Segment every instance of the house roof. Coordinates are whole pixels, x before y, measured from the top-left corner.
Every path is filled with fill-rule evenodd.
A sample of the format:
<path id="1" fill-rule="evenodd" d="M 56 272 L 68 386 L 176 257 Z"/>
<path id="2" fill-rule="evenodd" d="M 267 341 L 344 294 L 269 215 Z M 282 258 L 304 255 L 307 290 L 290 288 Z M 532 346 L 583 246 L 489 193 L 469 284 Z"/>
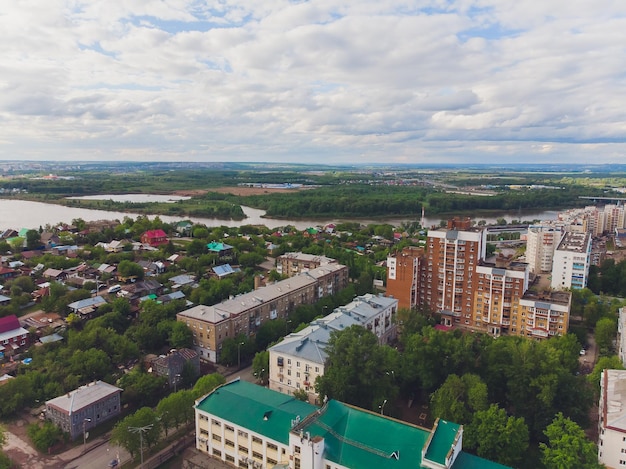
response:
<path id="1" fill-rule="evenodd" d="M 80 310 L 87 307 L 97 307 L 106 303 L 106 301 L 100 296 L 95 296 L 95 297 L 83 299 L 69 304 L 68 307 L 75 310 Z"/>
<path id="2" fill-rule="evenodd" d="M 221 418 L 267 438 L 285 445 L 289 444 L 289 434 L 293 421 L 298 418 L 303 419 L 317 409 L 317 407 L 284 394 L 244 381 L 236 380 L 219 387 L 203 398 L 196 401 L 196 408 Z"/>
<path id="3" fill-rule="evenodd" d="M 212 242 L 207 244 L 207 248 L 209 251 L 218 252 L 229 250 L 233 248 L 234 247 L 225 243 L 217 242 Z"/>
<path id="4" fill-rule="evenodd" d="M 158 230 L 148 230 L 143 234 L 149 238 L 158 238 L 167 237 L 166 233 L 161 229 L 156 229 Z"/>
<path id="5" fill-rule="evenodd" d="M 461 429 L 461 426 L 455 423 L 440 419 L 438 419 L 436 424 L 432 438 L 428 446 L 425 456 L 426 459 L 444 465 L 449 452 L 458 436 Z"/>
<path id="6" fill-rule="evenodd" d="M 122 389 L 101 381 L 96 381 L 82 386 L 68 393 L 50 400 L 46 401 L 46 405 L 55 407 L 69 414 L 79 411 L 97 401 L 122 391 Z"/>
<path id="7" fill-rule="evenodd" d="M 231 264 L 226 264 L 218 266 L 212 268 L 212 269 L 217 276 L 221 278 L 236 272 L 240 270 L 241 269 L 234 269 L 229 265 Z"/>
<path id="8" fill-rule="evenodd" d="M 11 331 L 20 328 L 20 324 L 18 319 L 16 315 L 10 315 L 0 318 L 0 333 Z"/>

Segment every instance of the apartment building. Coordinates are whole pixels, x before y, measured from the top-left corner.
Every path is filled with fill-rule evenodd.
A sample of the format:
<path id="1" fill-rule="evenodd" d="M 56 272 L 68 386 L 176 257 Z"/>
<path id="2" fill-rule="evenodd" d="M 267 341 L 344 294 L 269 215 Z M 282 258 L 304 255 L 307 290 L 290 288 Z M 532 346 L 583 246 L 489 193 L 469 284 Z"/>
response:
<path id="1" fill-rule="evenodd" d="M 122 389 L 101 381 L 95 381 L 56 398 L 46 401 L 46 419 L 50 420 L 64 431 L 70 434 L 72 440 L 84 435 L 84 432 L 106 421 L 118 416 L 121 412 L 121 402 L 120 397 Z"/>
<path id="2" fill-rule="evenodd" d="M 277 257 L 276 262 L 276 269 L 279 274 L 286 275 L 292 277 L 299 274 L 319 267 L 337 262 L 336 260 L 328 257 L 317 255 L 307 254 L 300 252 L 289 252 Z"/>
<path id="3" fill-rule="evenodd" d="M 626 370 L 621 370 L 606 369 L 601 372 L 600 385 L 599 414 L 598 428 L 599 432 L 598 449 L 598 461 L 609 469 L 616 469 L 626 466 Z"/>
<path id="4" fill-rule="evenodd" d="M 408 246 L 401 251 L 390 254 L 387 260 L 387 276 L 386 293 L 387 295 L 398 299 L 400 308 L 414 308 L 421 304 L 420 296 L 422 269 L 425 258 L 425 252 L 423 247 Z"/>
<path id="5" fill-rule="evenodd" d="M 626 366 L 626 307 L 621 307 L 618 312 L 618 330 L 617 339 L 618 355 L 623 365 Z"/>
<path id="6" fill-rule="evenodd" d="M 562 235 L 561 229 L 550 225 L 532 225 L 528 227 L 527 237 L 526 260 L 529 265 L 530 272 L 536 274 L 546 273 L 551 272 L 552 268 L 554 253 Z"/>
<path id="7" fill-rule="evenodd" d="M 563 335 L 568 332 L 571 301 L 571 293 L 562 291 L 549 291 L 538 293 L 527 291 L 519 301 L 519 307 L 516 314 L 512 314 L 510 334 L 523 336 L 535 339 L 543 339 L 558 335 Z"/>
<path id="8" fill-rule="evenodd" d="M 199 305 L 177 314 L 177 320 L 184 322 L 191 328 L 194 338 L 194 347 L 201 359 L 216 363 L 219 359 L 222 343 L 227 339 L 242 334 L 248 336 L 253 335 L 264 322 L 278 318 L 287 319 L 298 305 L 315 303 L 321 298 L 334 294 L 348 285 L 348 268 L 340 264 L 329 264 L 299 275 L 255 290 L 211 306 Z"/>
<path id="9" fill-rule="evenodd" d="M 552 269 L 551 287 L 556 290 L 573 289 L 580 289 L 586 287 L 589 273 L 589 269 L 591 261 L 591 234 L 584 232 L 564 232 L 554 253 Z"/>
<path id="10" fill-rule="evenodd" d="M 508 335 L 511 331 L 512 322 L 519 311 L 519 302 L 529 286 L 529 264 L 520 262 L 501 262 L 500 265 L 483 262 L 476 266 L 476 275 L 477 279 L 473 307 L 473 312 L 465 313 L 462 323 L 464 327 L 473 330 L 487 333 L 495 337 L 502 335 Z"/>
<path id="11" fill-rule="evenodd" d="M 429 430 L 336 401 L 331 399 L 320 408 L 284 394 L 243 381 L 235 380 L 219 387 L 195 402 L 196 448 L 209 458 L 215 458 L 240 468 L 327 469 L 356 469 L 374 467 L 378 469 L 417 469 L 421 468 L 444 469 L 502 469 L 506 467 L 464 452 L 462 448 L 463 426 L 438 419 L 433 429 Z"/>
<path id="12" fill-rule="evenodd" d="M 297 389 L 307 391 L 310 402 L 315 402 L 317 398 L 314 387 L 316 377 L 323 375 L 327 355 L 325 349 L 333 331 L 341 331 L 353 325 L 359 325 L 373 332 L 378 338 L 380 344 L 386 344 L 396 339 L 397 329 L 393 320 L 398 308 L 398 300 L 378 295 L 367 294 L 355 298 L 352 302 L 337 309 L 325 317 L 314 321 L 305 329 L 289 335 L 282 341 L 268 349 L 269 353 L 269 385 L 271 389 L 292 395 Z"/>
<path id="13" fill-rule="evenodd" d="M 424 303 L 433 311 L 442 313 L 444 324 L 449 326 L 461 324 L 463 318 L 472 313 L 474 296 L 477 280 L 475 270 L 480 261 L 484 260 L 486 252 L 486 231 L 481 228 L 468 228 L 463 230 L 457 229 L 457 225 L 451 220 L 447 230 L 436 230 L 428 232 L 427 243 L 427 255 L 424 270 Z M 463 227 L 468 225 L 464 222 Z"/>

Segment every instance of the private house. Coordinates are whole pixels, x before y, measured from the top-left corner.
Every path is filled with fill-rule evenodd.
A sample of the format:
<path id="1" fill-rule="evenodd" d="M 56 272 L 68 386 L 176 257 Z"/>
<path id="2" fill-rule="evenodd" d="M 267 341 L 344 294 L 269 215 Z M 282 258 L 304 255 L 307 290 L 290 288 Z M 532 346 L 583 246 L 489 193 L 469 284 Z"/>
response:
<path id="1" fill-rule="evenodd" d="M 212 270 L 215 276 L 216 276 L 220 279 L 225 277 L 236 272 L 238 272 L 241 270 L 239 268 L 235 269 L 234 270 L 230 264 L 225 264 L 223 265 L 217 266 L 212 268 Z"/>
<path id="2" fill-rule="evenodd" d="M 166 244 L 169 242 L 167 235 L 161 228 L 156 230 L 149 230 L 143 233 L 140 238 L 141 243 L 153 247 L 157 247 L 161 245 Z"/>
<path id="3" fill-rule="evenodd" d="M 95 297 L 88 298 L 81 300 L 68 304 L 68 309 L 73 313 L 77 314 L 81 317 L 86 317 L 91 318 L 100 306 L 106 304 L 106 300 L 101 296 L 93 296 Z"/>
<path id="4" fill-rule="evenodd" d="M 46 249 L 52 248 L 60 244 L 60 240 L 59 236 L 54 233 L 45 231 L 41 233 L 40 238 L 41 243 L 45 246 Z"/>
<path id="5" fill-rule="evenodd" d="M 10 315 L 0 318 L 0 351 L 4 355 L 11 356 L 19 353 L 27 349 L 30 344 L 30 341 L 28 331 L 21 326 L 16 315 Z"/>
<path id="6" fill-rule="evenodd" d="M 177 276 L 172 277 L 168 280 L 171 282 L 171 287 L 173 290 L 180 289 L 181 287 L 193 285 L 195 283 L 196 279 L 194 275 L 186 274 L 182 274 Z"/>
<path id="7" fill-rule="evenodd" d="M 10 304 L 11 300 L 11 298 L 0 294 L 0 306 L 6 306 Z"/>
<path id="8" fill-rule="evenodd" d="M 160 376 L 165 376 L 168 380 L 168 384 L 170 388 L 176 387 L 181 382 L 183 370 L 186 366 L 192 366 L 197 376 L 200 374 L 200 366 L 199 355 L 196 351 L 189 349 L 183 348 L 181 349 L 173 349 L 167 355 L 163 355 L 155 359 L 152 363 L 152 372 Z"/>
<path id="9" fill-rule="evenodd" d="M 131 302 L 136 302 L 142 297 L 153 294 L 159 296 L 162 290 L 162 285 L 157 281 L 153 279 L 145 279 L 147 280 L 140 281 L 123 286 L 117 296 L 122 296 L 126 298 Z"/>
<path id="10" fill-rule="evenodd" d="M 175 229 L 177 233 L 182 236 L 190 236 L 193 225 L 190 221 L 180 221 L 176 224 Z"/>
<path id="11" fill-rule="evenodd" d="M 8 279 L 16 277 L 20 273 L 14 269 L 8 267 L 0 266 L 0 279 Z"/>
<path id="12" fill-rule="evenodd" d="M 139 260 L 138 263 L 143 269 L 146 276 L 153 276 L 158 275 L 165 272 L 165 265 L 160 261 L 155 262 L 144 260 Z"/>
<path id="13" fill-rule="evenodd" d="M 48 268 L 43 273 L 43 277 L 49 280 L 58 281 L 60 281 L 64 279 L 67 275 L 63 270 Z"/>
<path id="14" fill-rule="evenodd" d="M 243 381 L 235 380 L 219 387 L 195 402 L 196 448 L 207 456 L 221 460 L 233 466 L 246 468 L 325 469 L 373 468 L 382 469 L 504 469 L 504 466 L 464 452 L 462 448 L 463 426 L 443 420 L 437 420 L 432 431 L 334 400 L 329 401 L 320 408 L 287 395 Z"/>
<path id="15" fill-rule="evenodd" d="M 69 433 L 72 440 L 76 439 L 92 428 L 119 415 L 121 411 L 121 404 L 120 397 L 122 389 L 101 381 L 95 381 L 56 398 L 46 401 L 46 419 L 50 420 L 65 432 Z"/>
<path id="16" fill-rule="evenodd" d="M 207 248 L 210 252 L 218 254 L 218 258 L 232 257 L 233 253 L 233 246 L 229 245 L 225 243 L 217 242 L 214 241 L 208 244 L 207 243 Z"/>

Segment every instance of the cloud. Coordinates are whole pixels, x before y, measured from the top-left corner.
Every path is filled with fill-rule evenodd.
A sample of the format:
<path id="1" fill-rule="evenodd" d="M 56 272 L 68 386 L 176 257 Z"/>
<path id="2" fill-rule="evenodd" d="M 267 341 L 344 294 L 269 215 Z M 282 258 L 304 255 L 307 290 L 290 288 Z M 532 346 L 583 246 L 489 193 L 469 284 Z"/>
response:
<path id="1" fill-rule="evenodd" d="M 626 3 L 603 0 L 594 3 L 564 0 L 515 2 L 500 0 L 365 0 L 342 5 L 330 0 L 288 1 L 127 0 L 123 2 L 32 0 L 6 3 L 0 11 L 0 26 L 4 33 L 0 51 L 0 159 L 80 159 L 93 158 L 205 161 L 313 161 L 323 163 L 392 162 L 530 162 L 618 161 L 626 143 L 625 84 Z"/>

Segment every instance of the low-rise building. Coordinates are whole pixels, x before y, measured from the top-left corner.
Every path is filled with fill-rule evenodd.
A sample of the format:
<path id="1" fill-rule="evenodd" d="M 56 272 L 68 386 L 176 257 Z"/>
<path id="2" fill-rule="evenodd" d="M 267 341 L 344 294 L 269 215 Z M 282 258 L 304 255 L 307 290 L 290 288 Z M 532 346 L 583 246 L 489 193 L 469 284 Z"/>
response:
<path id="1" fill-rule="evenodd" d="M 277 257 L 276 262 L 277 262 L 276 269 L 279 274 L 285 275 L 291 277 L 318 267 L 338 262 L 334 259 L 319 255 L 306 254 L 301 252 L 289 252 Z"/>
<path id="2" fill-rule="evenodd" d="M 185 348 L 171 350 L 168 354 L 156 358 L 152 363 L 152 372 L 156 374 L 167 378 L 169 387 L 174 388 L 182 381 L 183 371 L 186 365 L 192 367 L 197 377 L 200 373 L 200 367 L 199 354 L 193 350 Z"/>
<path id="3" fill-rule="evenodd" d="M 200 355 L 201 360 L 215 362 L 219 360 L 222 343 L 229 338 L 233 338 L 239 334 L 247 336 L 253 335 L 264 322 L 281 318 L 286 320 L 298 305 L 315 303 L 322 298 L 336 293 L 348 285 L 348 267 L 338 264 L 329 264 L 294 277 L 268 285 L 211 306 L 199 305 L 177 314 L 177 320 L 184 322 L 191 328 L 194 336 L 194 348 Z"/>
<path id="4" fill-rule="evenodd" d="M 71 440 L 83 435 L 84 432 L 98 425 L 119 415 L 121 411 L 121 404 L 120 397 L 122 389 L 101 381 L 95 381 L 53 399 L 46 401 L 46 418 L 58 426 L 65 432 L 70 434 Z"/>
<path id="5" fill-rule="evenodd" d="M 196 448 L 211 458 L 216 458 L 236 467 L 246 468 L 333 469 L 365 468 L 392 469 L 418 469 L 422 468 L 441 469 L 502 469 L 506 467 L 464 452 L 462 448 L 463 426 L 438 419 L 433 429 L 429 430 L 333 400 L 329 401 L 320 408 L 287 395 L 243 381 L 236 380 L 219 387 L 204 397 L 197 400 L 195 406 Z"/>
<path id="6" fill-rule="evenodd" d="M 0 357 L 15 355 L 28 348 L 30 344 L 30 341 L 28 331 L 20 325 L 19 321 L 16 315 L 11 315 L 0 318 Z"/>

